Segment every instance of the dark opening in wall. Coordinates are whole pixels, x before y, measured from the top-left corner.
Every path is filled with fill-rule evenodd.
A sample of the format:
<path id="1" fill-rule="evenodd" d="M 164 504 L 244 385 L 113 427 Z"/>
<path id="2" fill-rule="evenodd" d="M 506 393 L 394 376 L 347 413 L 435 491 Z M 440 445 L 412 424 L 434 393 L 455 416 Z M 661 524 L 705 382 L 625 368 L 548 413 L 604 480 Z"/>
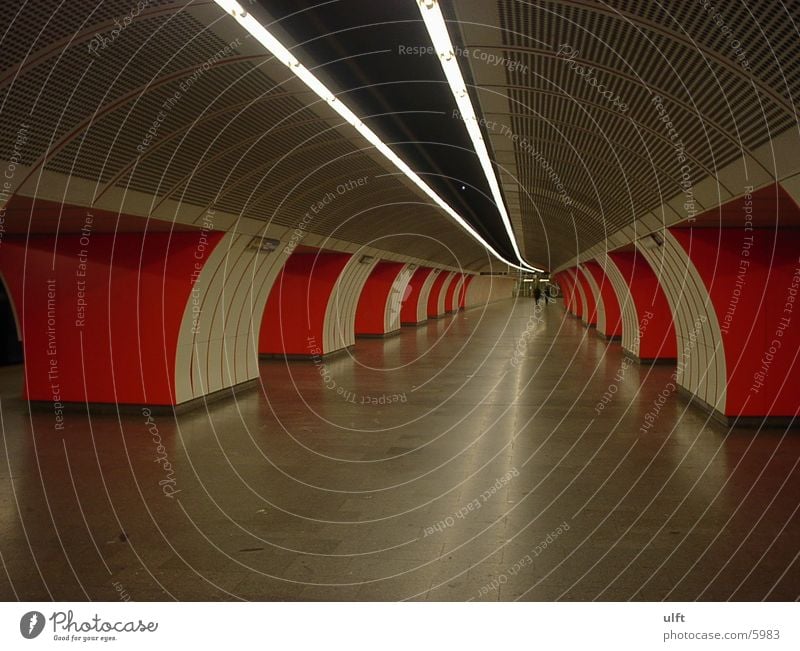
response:
<path id="1" fill-rule="evenodd" d="M 19 364 L 23 362 L 23 354 L 22 343 L 18 338 L 17 328 L 11 303 L 4 283 L 0 281 L 0 366 Z"/>

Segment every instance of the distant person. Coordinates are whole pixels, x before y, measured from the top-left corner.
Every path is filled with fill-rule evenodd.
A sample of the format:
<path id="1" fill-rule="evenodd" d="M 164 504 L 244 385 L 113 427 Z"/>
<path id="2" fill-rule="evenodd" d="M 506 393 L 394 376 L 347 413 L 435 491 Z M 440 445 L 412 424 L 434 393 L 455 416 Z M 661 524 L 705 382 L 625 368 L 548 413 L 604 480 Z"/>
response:
<path id="1" fill-rule="evenodd" d="M 535 303 L 538 304 L 542 295 L 538 282 L 534 288 L 533 295 L 533 296 L 535 300 Z"/>

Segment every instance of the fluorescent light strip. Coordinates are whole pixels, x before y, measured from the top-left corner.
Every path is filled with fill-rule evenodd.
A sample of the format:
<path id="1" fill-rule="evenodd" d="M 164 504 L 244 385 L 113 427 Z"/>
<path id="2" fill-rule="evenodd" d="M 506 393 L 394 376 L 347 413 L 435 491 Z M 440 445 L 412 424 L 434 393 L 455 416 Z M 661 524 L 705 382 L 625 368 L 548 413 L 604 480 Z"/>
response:
<path id="1" fill-rule="evenodd" d="M 471 236 L 499 260 L 512 267 L 523 270 L 529 270 L 530 266 L 523 267 L 506 259 L 498 252 L 467 222 L 427 184 L 341 101 L 310 71 L 299 62 L 295 56 L 260 23 L 234 0 L 214 0 L 217 4 L 237 21 L 243 28 L 301 80 L 365 138 L 397 168 L 428 196 Z M 512 241 L 516 250 L 516 243 L 512 237 Z"/>
<path id="2" fill-rule="evenodd" d="M 515 252 L 521 264 L 528 268 L 538 272 L 544 271 L 525 262 L 519 249 L 497 179 L 493 165 L 483 138 L 476 114 L 471 102 L 439 4 L 437 0 L 417 0 L 419 9 L 440 62 L 478 157 L 485 176 L 489 184 L 492 195 Z"/>

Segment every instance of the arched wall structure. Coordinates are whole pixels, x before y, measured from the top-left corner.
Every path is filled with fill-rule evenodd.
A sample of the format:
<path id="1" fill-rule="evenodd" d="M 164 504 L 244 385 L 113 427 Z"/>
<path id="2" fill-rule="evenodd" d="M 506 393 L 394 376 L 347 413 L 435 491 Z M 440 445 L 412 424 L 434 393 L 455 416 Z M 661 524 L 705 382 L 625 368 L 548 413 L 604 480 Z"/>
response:
<path id="1" fill-rule="evenodd" d="M 772 418 L 785 422 L 798 417 L 797 385 L 800 380 L 800 330 L 792 325 L 797 294 L 800 289 L 800 231 L 793 229 L 751 228 L 672 228 L 664 233 L 662 247 L 644 251 L 651 263 L 662 267 L 662 283 L 675 315 L 678 350 L 677 385 L 721 420 Z"/>
<path id="2" fill-rule="evenodd" d="M 254 329 L 258 326 L 271 276 L 275 276 L 283 263 L 277 254 L 266 254 L 247 247 L 251 236 L 200 230 L 189 232 L 148 232 L 32 237 L 28 239 L 9 237 L 3 242 L 4 250 L 0 265 L 19 315 L 25 353 L 25 397 L 31 401 L 130 404 L 174 407 L 257 378 L 258 374 Z"/>
<path id="3" fill-rule="evenodd" d="M 466 297 L 469 286 L 476 276 L 472 274 L 467 274 L 463 282 L 459 291 L 458 306 L 459 309 L 465 309 L 466 303 Z"/>
<path id="4" fill-rule="evenodd" d="M 447 287 L 444 299 L 444 309 L 446 313 L 452 313 L 458 309 L 457 300 L 456 300 L 462 283 L 464 279 L 464 275 L 453 271 L 453 277 Z"/>
<path id="5" fill-rule="evenodd" d="M 353 255 L 334 285 L 327 307 L 325 321 L 325 328 L 323 339 L 323 355 L 351 347 L 355 344 L 355 321 L 358 302 L 365 283 L 372 272 L 378 260 L 372 256 Z"/>
<path id="6" fill-rule="evenodd" d="M 717 410 L 724 410 L 726 388 L 725 383 L 726 373 L 724 353 L 720 345 L 722 340 L 719 325 L 702 279 L 676 239 L 667 230 L 662 233 L 663 245 L 656 248 L 639 246 L 639 251 L 659 273 L 659 280 L 669 302 L 673 316 L 677 342 L 677 356 L 676 385 L 700 398 L 699 400 Z"/>
<path id="7" fill-rule="evenodd" d="M 576 286 L 574 275 L 568 269 L 562 271 L 554 277 L 559 286 L 564 297 L 564 308 L 570 314 L 577 316 L 579 311 L 579 297 Z"/>
<path id="8" fill-rule="evenodd" d="M 586 310 L 586 299 L 583 288 L 579 279 L 578 269 L 574 267 L 566 270 L 566 273 L 570 280 L 572 291 L 572 299 L 571 303 L 573 308 L 574 315 L 582 320 Z"/>
<path id="9" fill-rule="evenodd" d="M 583 266 L 579 266 L 574 269 L 583 302 L 582 313 L 582 321 L 588 327 L 595 327 L 597 323 L 596 293 Z"/>
<path id="10" fill-rule="evenodd" d="M 377 263 L 365 283 L 360 296 L 356 313 L 355 328 L 355 336 L 382 336 L 399 333 L 400 329 L 400 314 L 401 306 L 413 272 L 406 263 L 390 262 L 381 261 Z"/>
<path id="11" fill-rule="evenodd" d="M 602 267 L 595 261 L 588 261 L 581 266 L 595 298 L 597 314 L 596 331 L 607 339 L 621 339 L 622 333 L 622 317 L 618 299 L 613 288 Z"/>
<path id="12" fill-rule="evenodd" d="M 427 313 L 428 299 L 432 285 L 438 275 L 438 270 L 428 267 L 417 267 L 409 283 L 410 290 L 401 308 L 401 326 L 414 326 L 424 324 L 427 320 Z"/>
<path id="13" fill-rule="evenodd" d="M 268 252 L 252 247 L 252 235 L 230 232 L 225 234 L 209 256 L 194 286 L 191 299 L 185 313 L 181 332 L 191 334 L 191 342 L 180 338 L 177 354 L 176 386 L 178 404 L 258 379 L 258 344 L 264 310 L 272 286 L 287 258 L 278 251 Z M 182 372 L 188 362 L 190 373 Z"/>
<path id="14" fill-rule="evenodd" d="M 355 317 L 358 299 L 363 285 L 377 261 L 373 260 L 367 264 L 361 263 L 359 257 L 349 253 L 326 251 L 296 251 L 291 254 L 273 285 L 266 306 L 259 339 L 259 353 L 265 355 L 292 358 L 322 357 L 355 344 Z"/>
<path id="15" fill-rule="evenodd" d="M 622 345 L 627 354 L 638 360 L 647 362 L 660 361 L 675 361 L 677 348 L 672 313 L 666 297 L 655 274 L 643 256 L 635 251 L 621 251 L 609 253 L 605 259 L 599 260 L 613 286 L 622 311 Z"/>
<path id="16" fill-rule="evenodd" d="M 431 287 L 428 298 L 427 307 L 427 318 L 441 318 L 445 313 L 445 296 L 446 288 L 448 284 L 454 276 L 454 272 L 441 271 L 435 279 Z"/>

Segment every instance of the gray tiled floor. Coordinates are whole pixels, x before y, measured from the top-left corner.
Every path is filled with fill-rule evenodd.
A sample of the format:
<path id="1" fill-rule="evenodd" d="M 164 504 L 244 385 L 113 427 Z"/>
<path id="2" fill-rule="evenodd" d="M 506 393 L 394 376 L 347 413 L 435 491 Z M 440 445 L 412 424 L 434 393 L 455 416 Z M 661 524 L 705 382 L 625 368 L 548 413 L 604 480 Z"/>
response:
<path id="1" fill-rule="evenodd" d="M 4 443 L 0 450 L 0 599 L 116 599 L 119 585 L 134 599 L 385 600 L 797 599 L 800 587 L 798 506 L 800 502 L 800 432 L 728 430 L 707 421 L 704 413 L 671 395 L 648 434 L 639 433 L 640 423 L 673 372 L 670 367 L 632 367 L 615 383 L 622 352 L 551 304 L 512 365 L 514 350 L 529 320 L 532 304 L 503 302 L 436 321 L 386 340 L 360 340 L 352 355 L 328 361 L 328 371 L 345 396 L 325 387 L 313 363 L 262 363 L 263 389 L 174 419 L 156 418 L 180 491 L 174 499 L 165 498 L 158 482 L 166 478 L 141 417 L 101 415 L 91 418 L 70 413 L 65 432 L 55 432 L 51 413 L 29 411 L 19 397 L 21 368 L 0 369 Z M 594 407 L 612 382 L 618 387 L 614 400 L 598 415 Z M 367 404 L 394 395 L 403 397 L 384 405 Z"/>

